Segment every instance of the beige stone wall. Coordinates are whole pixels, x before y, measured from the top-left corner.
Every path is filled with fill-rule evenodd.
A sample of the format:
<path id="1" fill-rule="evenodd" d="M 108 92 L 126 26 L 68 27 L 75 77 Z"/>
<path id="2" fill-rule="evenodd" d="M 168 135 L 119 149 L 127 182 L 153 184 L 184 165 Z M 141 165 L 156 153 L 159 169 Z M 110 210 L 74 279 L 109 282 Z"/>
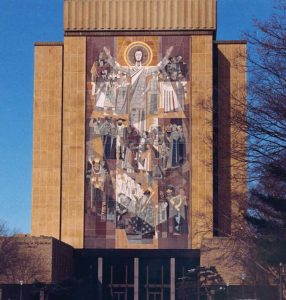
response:
<path id="1" fill-rule="evenodd" d="M 244 211 L 246 203 L 247 181 L 246 156 L 246 138 L 245 125 L 244 121 L 246 117 L 246 72 L 245 68 L 246 48 L 245 43 L 222 43 L 217 45 L 218 53 L 218 201 L 217 205 L 218 215 L 218 226 L 220 235 L 227 235 L 239 225 L 241 227 L 241 222 L 240 213 Z"/>
<path id="2" fill-rule="evenodd" d="M 86 37 L 66 37 L 64 41 L 64 87 L 63 110 L 63 149 L 62 153 L 63 157 L 62 168 L 62 231 L 61 240 L 71 245 L 76 248 L 83 248 L 84 218 L 84 170 L 85 148 L 85 99 L 86 87 L 85 83 L 86 55 Z"/>
<path id="3" fill-rule="evenodd" d="M 191 204 L 189 212 L 190 220 L 190 232 L 191 232 L 189 248 L 199 248 L 203 237 L 211 237 L 213 230 L 213 158 L 212 135 L 213 126 L 212 121 L 213 82 L 213 35 L 205 36 L 192 36 L 191 41 L 191 68 L 191 99 L 192 103 L 191 108 L 191 123 L 190 127 L 191 137 Z"/>
<path id="4" fill-rule="evenodd" d="M 35 47 L 35 62 L 34 85 L 34 121 L 33 144 L 33 163 L 32 172 L 33 176 L 32 197 L 32 231 L 33 235 L 49 235 L 59 239 L 60 231 L 60 200 L 61 170 L 61 154 L 62 95 L 62 71 L 63 49 L 62 45 L 57 45 L 48 44 Z"/>

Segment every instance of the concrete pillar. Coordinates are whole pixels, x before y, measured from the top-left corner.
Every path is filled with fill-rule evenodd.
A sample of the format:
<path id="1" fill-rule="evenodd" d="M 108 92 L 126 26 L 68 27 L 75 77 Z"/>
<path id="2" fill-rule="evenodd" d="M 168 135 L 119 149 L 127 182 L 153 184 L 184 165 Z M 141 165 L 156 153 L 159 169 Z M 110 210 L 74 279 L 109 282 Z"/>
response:
<path id="1" fill-rule="evenodd" d="M 40 298 L 39 299 L 41 300 L 45 300 L 45 294 L 43 290 L 41 290 L 40 293 Z M 0 299 L 1 300 L 1 296 Z"/>
<path id="2" fill-rule="evenodd" d="M 98 257 L 98 277 L 97 275 L 98 281 L 98 294 L 97 292 L 98 296 L 97 299 L 99 300 L 103 300 L 103 293 L 102 295 L 103 289 L 103 259 L 102 257 Z"/>
<path id="3" fill-rule="evenodd" d="M 134 300 L 139 300 L 139 258 L 134 258 Z"/>
<path id="4" fill-rule="evenodd" d="M 175 258 L 170 258 L 170 300 L 175 300 L 175 284 L 176 280 L 175 275 Z"/>

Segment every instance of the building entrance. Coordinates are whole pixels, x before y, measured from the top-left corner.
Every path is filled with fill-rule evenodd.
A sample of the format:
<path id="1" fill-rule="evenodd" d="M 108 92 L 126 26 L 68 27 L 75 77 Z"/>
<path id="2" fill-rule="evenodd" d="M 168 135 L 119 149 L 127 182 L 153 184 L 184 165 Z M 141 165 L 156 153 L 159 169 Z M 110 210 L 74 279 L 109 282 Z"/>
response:
<path id="1" fill-rule="evenodd" d="M 102 250 L 76 250 L 76 274 L 79 279 L 87 281 L 91 284 L 97 285 L 97 300 L 173 300 L 178 299 L 179 278 L 183 276 L 188 270 L 199 265 L 199 250 L 114 250 L 100 249 Z M 88 273 L 90 270 L 90 265 L 97 266 L 97 272 L 93 272 L 93 278 Z"/>

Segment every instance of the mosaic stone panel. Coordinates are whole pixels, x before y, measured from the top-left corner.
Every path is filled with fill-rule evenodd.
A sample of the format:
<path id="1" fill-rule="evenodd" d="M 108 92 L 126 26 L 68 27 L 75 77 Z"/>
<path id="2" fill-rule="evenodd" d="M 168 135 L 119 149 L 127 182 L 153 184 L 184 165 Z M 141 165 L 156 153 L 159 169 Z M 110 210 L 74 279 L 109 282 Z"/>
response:
<path id="1" fill-rule="evenodd" d="M 190 104 L 189 61 L 189 37 L 91 37 L 87 38 L 87 77 L 86 125 L 85 204 L 84 248 L 188 248 L 189 222 L 188 213 L 191 199 L 189 190 L 190 174 L 189 120 Z"/>

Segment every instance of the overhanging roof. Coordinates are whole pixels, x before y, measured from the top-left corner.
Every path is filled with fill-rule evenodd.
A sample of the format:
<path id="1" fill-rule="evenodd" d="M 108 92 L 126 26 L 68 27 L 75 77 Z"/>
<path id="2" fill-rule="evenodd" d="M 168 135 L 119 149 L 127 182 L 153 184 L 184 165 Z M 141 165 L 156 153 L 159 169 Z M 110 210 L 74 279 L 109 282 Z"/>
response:
<path id="1" fill-rule="evenodd" d="M 152 30 L 156 31 L 165 30 L 216 30 L 216 0 L 64 0 L 64 31 L 115 31 Z"/>

